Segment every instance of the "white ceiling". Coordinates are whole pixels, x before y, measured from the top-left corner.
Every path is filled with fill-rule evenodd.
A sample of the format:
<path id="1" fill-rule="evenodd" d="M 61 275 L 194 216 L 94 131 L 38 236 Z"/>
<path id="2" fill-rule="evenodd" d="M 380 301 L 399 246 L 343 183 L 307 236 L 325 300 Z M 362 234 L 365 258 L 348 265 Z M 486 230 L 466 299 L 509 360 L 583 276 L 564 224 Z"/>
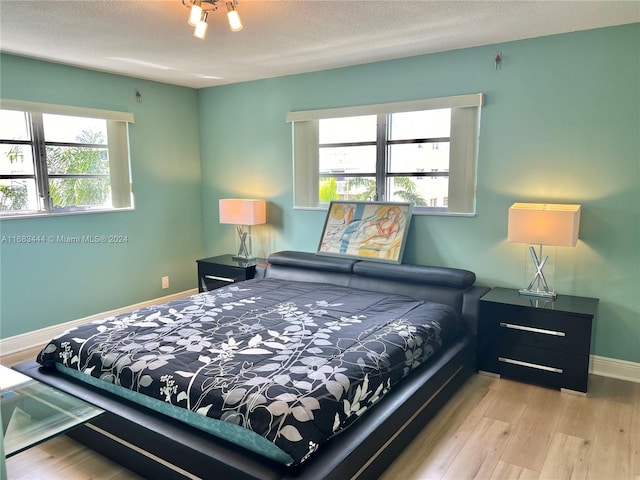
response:
<path id="1" fill-rule="evenodd" d="M 459 1 L 295 0 L 240 0 L 237 9 L 244 25 L 243 31 L 232 33 L 227 26 L 224 1 L 219 11 L 210 14 L 207 38 L 203 41 L 192 37 L 193 28 L 187 24 L 188 9 L 178 0 L 0 0 L 0 49 L 5 52 L 103 71 L 197 88 L 233 83 L 481 45 L 498 44 L 507 41 L 630 23 L 640 22 L 640 0 L 622 1 Z"/>

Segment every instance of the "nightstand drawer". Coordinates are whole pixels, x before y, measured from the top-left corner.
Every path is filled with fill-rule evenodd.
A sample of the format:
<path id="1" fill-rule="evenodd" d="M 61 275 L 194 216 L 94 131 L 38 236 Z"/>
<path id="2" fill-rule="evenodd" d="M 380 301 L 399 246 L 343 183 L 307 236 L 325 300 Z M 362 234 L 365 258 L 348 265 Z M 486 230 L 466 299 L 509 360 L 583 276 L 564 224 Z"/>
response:
<path id="1" fill-rule="evenodd" d="M 244 268 L 240 268 L 231 266 L 216 264 L 217 265 L 209 264 L 199 264 L 199 271 L 204 275 L 208 275 L 220 278 L 229 282 L 240 281 L 252 278 L 255 271 L 255 266 Z"/>
<path id="2" fill-rule="evenodd" d="M 540 349 L 524 345 L 494 344 L 485 358 L 481 369 L 498 373 L 503 376 L 519 379 L 535 383 L 541 383 L 556 388 L 563 388 L 583 392 L 587 391 L 589 356 L 585 355 L 574 355 L 558 351 Z"/>
<path id="3" fill-rule="evenodd" d="M 545 311 L 509 305 L 482 304 L 482 318 L 490 338 L 498 336 L 505 343 L 516 343 L 582 355 L 589 354 L 590 348 L 591 326 L 591 318 L 567 314 L 562 312 Z"/>
<path id="4" fill-rule="evenodd" d="M 246 280 L 245 276 L 243 275 L 235 277 L 215 275 L 203 273 L 202 275 L 199 275 L 200 283 L 200 291 L 208 291 L 223 287 L 240 281 Z"/>

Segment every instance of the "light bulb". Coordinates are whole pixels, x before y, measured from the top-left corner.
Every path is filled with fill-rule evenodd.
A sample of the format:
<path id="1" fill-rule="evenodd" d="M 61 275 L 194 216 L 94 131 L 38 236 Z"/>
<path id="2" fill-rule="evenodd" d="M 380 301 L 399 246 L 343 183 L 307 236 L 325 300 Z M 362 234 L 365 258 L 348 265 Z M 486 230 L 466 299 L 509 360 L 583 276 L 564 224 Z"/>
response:
<path id="1" fill-rule="evenodd" d="M 201 19 L 203 10 L 201 6 L 201 0 L 196 0 L 193 5 L 192 5 L 188 22 L 192 26 L 197 26 Z"/>
<path id="2" fill-rule="evenodd" d="M 208 25 L 206 21 L 207 20 L 208 12 L 205 12 L 202 18 L 202 20 L 197 23 L 195 27 L 194 33 L 194 37 L 201 39 L 205 38 Z"/>
<path id="3" fill-rule="evenodd" d="M 231 30 L 235 32 L 244 29 L 240 19 L 239 15 L 234 6 L 232 2 L 227 2 L 228 13 L 227 13 L 229 25 Z"/>

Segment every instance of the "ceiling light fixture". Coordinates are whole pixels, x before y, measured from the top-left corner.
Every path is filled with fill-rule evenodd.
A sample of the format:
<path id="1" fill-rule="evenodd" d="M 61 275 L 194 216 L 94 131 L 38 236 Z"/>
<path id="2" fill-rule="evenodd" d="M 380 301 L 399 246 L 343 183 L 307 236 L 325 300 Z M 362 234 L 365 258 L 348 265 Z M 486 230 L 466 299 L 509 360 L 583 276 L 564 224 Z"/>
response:
<path id="1" fill-rule="evenodd" d="M 209 12 L 214 12 L 218 10 L 218 2 L 223 0 L 182 0 L 183 5 L 191 9 L 188 21 L 189 24 L 195 27 L 194 36 L 201 39 L 205 38 L 208 25 L 207 20 Z M 227 16 L 229 24 L 231 30 L 235 32 L 242 30 L 243 26 L 236 8 L 238 0 L 225 1 L 228 13 Z"/>

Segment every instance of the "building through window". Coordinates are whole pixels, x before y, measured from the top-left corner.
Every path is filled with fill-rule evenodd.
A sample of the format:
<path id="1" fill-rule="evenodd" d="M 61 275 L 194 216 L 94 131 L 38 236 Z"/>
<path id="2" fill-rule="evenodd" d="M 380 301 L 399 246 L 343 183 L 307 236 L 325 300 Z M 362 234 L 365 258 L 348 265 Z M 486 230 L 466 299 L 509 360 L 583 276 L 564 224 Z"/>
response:
<path id="1" fill-rule="evenodd" d="M 302 208 L 325 208 L 331 200 L 410 201 L 414 203 L 414 213 L 471 214 L 475 212 L 475 179 L 480 107 L 484 98 L 481 94 L 407 102 L 290 113 L 288 117 L 294 128 L 294 144 L 295 206 Z"/>

